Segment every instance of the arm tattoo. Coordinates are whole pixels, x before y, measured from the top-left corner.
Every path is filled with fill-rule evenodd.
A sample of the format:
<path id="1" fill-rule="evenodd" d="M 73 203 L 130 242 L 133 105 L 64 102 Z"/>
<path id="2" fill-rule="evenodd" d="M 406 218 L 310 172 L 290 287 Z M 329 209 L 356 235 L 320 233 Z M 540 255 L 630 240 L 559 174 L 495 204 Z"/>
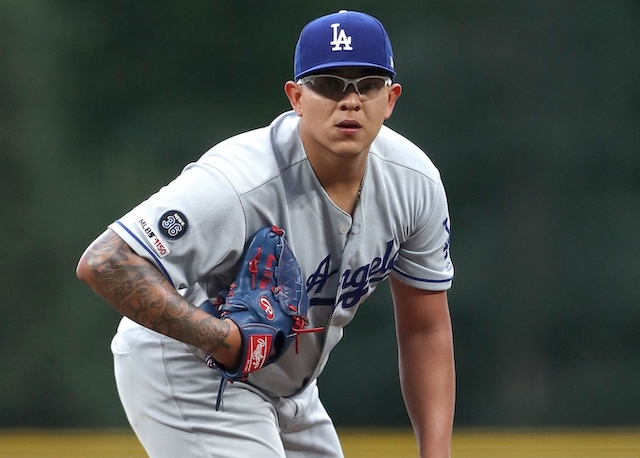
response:
<path id="1" fill-rule="evenodd" d="M 122 314 L 151 329 L 208 351 L 221 347 L 230 348 L 226 340 L 230 331 L 229 323 L 200 312 L 198 308 L 188 303 L 171 285 L 155 266 L 135 253 L 131 249 L 121 238 L 111 231 L 107 231 L 94 242 L 84 254 L 83 261 L 90 269 L 91 274 L 88 282 L 92 289 Z"/>

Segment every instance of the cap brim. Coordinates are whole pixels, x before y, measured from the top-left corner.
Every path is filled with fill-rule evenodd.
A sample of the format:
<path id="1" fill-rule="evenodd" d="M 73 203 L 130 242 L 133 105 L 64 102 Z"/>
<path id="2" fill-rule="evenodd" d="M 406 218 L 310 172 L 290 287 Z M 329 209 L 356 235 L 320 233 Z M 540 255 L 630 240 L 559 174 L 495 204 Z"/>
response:
<path id="1" fill-rule="evenodd" d="M 392 71 L 387 67 L 380 65 L 370 63 L 366 63 L 355 61 L 341 61 L 339 62 L 333 62 L 320 64 L 315 66 L 308 69 L 296 76 L 296 80 L 320 71 L 325 70 L 337 68 L 350 67 L 360 67 L 373 68 L 377 69 L 382 70 L 384 74 L 395 78 L 395 71 Z"/>

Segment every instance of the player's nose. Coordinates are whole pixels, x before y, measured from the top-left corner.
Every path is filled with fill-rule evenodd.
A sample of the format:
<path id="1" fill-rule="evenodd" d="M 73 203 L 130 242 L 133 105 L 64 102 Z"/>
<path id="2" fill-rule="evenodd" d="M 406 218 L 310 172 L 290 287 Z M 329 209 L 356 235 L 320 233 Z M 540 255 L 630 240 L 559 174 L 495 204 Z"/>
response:
<path id="1" fill-rule="evenodd" d="M 340 100 L 340 108 L 343 110 L 358 110 L 361 106 L 361 102 L 360 97 L 355 88 L 353 84 L 349 84 L 343 94 L 343 96 Z"/>

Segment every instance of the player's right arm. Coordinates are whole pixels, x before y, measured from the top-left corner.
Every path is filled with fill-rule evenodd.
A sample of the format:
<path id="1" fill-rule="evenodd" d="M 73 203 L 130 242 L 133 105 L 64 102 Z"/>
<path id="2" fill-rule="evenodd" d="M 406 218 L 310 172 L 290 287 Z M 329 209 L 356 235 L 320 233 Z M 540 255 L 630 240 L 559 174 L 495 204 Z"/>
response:
<path id="1" fill-rule="evenodd" d="M 183 298 L 152 263 L 136 254 L 120 237 L 108 228 L 86 250 L 79 261 L 76 271 L 78 278 L 89 285 L 98 295 L 123 315 L 148 328 L 199 348 L 215 357 L 217 361 L 228 367 L 235 367 L 239 361 L 240 335 L 237 326 L 230 320 L 220 320 L 201 310 Z"/>

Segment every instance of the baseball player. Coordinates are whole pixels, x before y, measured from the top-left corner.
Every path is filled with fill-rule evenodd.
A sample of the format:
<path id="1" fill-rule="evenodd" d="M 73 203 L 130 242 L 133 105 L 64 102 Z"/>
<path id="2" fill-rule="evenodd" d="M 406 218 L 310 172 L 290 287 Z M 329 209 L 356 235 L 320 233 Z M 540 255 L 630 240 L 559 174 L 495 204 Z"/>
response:
<path id="1" fill-rule="evenodd" d="M 341 11 L 312 20 L 300 33 L 294 55 L 294 77 L 283 88 L 293 110 L 280 114 L 268 126 L 232 137 L 213 147 L 168 184 L 113 223 L 87 249 L 78 263 L 77 276 L 124 316 L 112 343 L 117 388 L 128 419 L 150 458 L 201 457 L 342 457 L 340 442 L 331 419 L 321 403 L 316 382 L 344 329 L 368 296 L 383 281 L 389 278 L 396 320 L 401 388 L 422 457 L 449 457 L 454 405 L 454 364 L 451 326 L 446 292 L 452 284 L 453 268 L 449 251 L 450 222 L 444 188 L 438 170 L 418 147 L 385 125 L 403 88 L 396 82 L 392 48 L 385 29 L 377 19 L 361 12 Z M 308 327 L 318 331 L 299 334 L 295 343 L 269 364 L 249 373 L 240 369 L 249 361 L 246 328 L 231 314 L 216 315 L 204 309 L 226 294 L 241 270 L 253 265 L 243 260 L 249 241 L 262 227 L 280 227 L 299 264 L 308 301 Z M 345 381 L 345 396 L 358 383 Z M 226 385 L 229 373 L 243 373 Z M 275 359 L 273 350 L 261 356 Z M 205 364 L 208 355 L 215 364 Z"/>

